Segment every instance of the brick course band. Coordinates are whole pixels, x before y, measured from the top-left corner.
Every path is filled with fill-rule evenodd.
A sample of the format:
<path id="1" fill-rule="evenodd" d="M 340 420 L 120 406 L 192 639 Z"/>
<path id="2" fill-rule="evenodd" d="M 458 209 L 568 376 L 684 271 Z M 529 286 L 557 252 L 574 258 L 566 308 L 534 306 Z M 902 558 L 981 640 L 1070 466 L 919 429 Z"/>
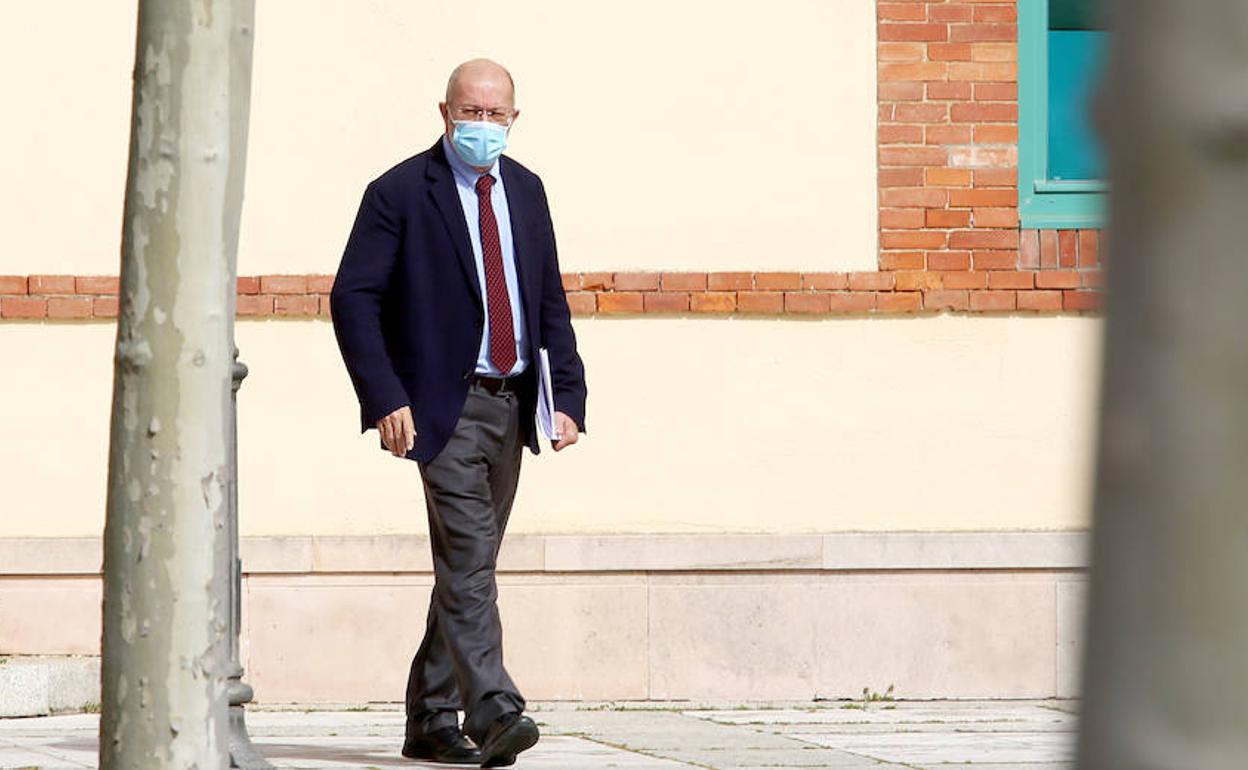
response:
<path id="1" fill-rule="evenodd" d="M 1101 269 L 1075 266 L 1068 269 L 1025 269 L 1003 265 L 998 269 L 904 269 L 858 272 L 589 272 L 564 274 L 563 281 L 573 315 L 712 316 L 775 316 L 914 315 L 947 311 L 977 313 L 1078 313 L 1099 311 L 1101 304 Z M 117 277 L 32 275 L 28 276 L 0 276 L 0 318 L 6 321 L 115 319 L 119 310 Z M 240 317 L 266 318 L 328 317 L 332 275 L 265 275 L 238 278 L 237 312 Z"/>

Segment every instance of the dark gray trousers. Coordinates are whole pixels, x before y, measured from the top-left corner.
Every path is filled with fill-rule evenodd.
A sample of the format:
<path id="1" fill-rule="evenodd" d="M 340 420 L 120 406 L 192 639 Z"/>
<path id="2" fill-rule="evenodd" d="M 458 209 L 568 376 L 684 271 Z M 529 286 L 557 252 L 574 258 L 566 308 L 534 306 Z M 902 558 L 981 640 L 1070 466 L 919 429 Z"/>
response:
<path id="1" fill-rule="evenodd" d="M 518 395 L 494 394 L 474 383 L 448 445 L 431 462 L 420 465 L 426 499 L 435 576 L 424 638 L 411 664 L 406 696 L 407 734 L 418 735 L 457 724 L 457 710 L 465 711 L 464 732 L 480 746 L 490 724 L 504 713 L 524 711 L 525 702 L 504 667 L 495 575 L 497 556 L 517 487 L 523 446 Z"/>

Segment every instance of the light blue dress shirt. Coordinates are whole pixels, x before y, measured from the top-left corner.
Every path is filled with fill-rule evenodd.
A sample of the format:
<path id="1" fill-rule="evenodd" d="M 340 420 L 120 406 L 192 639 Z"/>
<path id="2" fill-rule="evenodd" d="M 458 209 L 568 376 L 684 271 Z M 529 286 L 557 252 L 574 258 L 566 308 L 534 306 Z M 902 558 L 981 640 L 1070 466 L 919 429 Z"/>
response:
<path id="1" fill-rule="evenodd" d="M 490 323 L 489 303 L 480 233 L 479 204 L 475 181 L 482 175 L 460 158 L 444 134 L 442 138 L 443 147 L 452 169 L 470 237 L 481 295 L 485 308 L 485 322 L 475 372 L 480 375 L 493 377 L 512 376 L 525 371 L 528 367 L 527 342 L 515 257 L 513 237 L 505 189 L 497 160 L 488 172 L 496 180 L 491 190 L 491 204 L 498 226 L 504 271 L 512 312 L 513 330 L 517 351 L 516 363 L 509 373 L 500 372 L 489 359 Z"/>

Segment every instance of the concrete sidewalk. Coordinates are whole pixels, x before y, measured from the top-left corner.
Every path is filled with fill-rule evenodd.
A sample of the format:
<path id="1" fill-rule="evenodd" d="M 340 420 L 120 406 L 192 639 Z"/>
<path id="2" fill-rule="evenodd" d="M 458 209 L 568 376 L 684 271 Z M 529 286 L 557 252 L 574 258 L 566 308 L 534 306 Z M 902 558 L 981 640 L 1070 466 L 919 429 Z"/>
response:
<path id="1" fill-rule="evenodd" d="M 775 770 L 798 768 L 950 770 L 955 765 L 973 770 L 1071 770 L 1076 728 L 1076 704 L 1069 701 L 944 702 L 850 703 L 690 704 L 650 703 L 577 704 L 571 703 L 534 704 L 530 712 L 542 727 L 544 737 L 535 748 L 521 755 L 516 767 L 525 770 L 588 770 L 596 767 L 635 770 L 710 768 L 717 770 Z M 248 713 L 249 730 L 259 748 L 277 767 L 287 768 L 432 768 L 445 766 L 404 760 L 398 753 L 403 733 L 403 716 L 396 706 L 371 706 L 366 710 L 279 710 L 255 709 Z M 96 768 L 98 717 L 91 714 L 0 720 L 0 768 Z"/>

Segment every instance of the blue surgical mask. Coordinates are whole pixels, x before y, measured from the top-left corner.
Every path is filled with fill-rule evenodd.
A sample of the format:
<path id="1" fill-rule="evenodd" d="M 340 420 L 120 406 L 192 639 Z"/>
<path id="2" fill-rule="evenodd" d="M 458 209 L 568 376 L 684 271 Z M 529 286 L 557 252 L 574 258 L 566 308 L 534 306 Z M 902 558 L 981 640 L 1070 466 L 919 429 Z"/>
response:
<path id="1" fill-rule="evenodd" d="M 452 139 L 453 146 L 463 159 L 472 166 L 482 168 L 491 167 L 507 146 L 508 127 L 488 121 L 455 121 Z"/>

